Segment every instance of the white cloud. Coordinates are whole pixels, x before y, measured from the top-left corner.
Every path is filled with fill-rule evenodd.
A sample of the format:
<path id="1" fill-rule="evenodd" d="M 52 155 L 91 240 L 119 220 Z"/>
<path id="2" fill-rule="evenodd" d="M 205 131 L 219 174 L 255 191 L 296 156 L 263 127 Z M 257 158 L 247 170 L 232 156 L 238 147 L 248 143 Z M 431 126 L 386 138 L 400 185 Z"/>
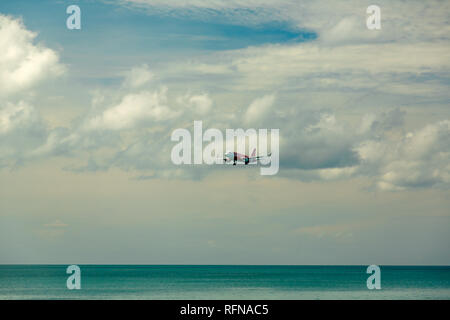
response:
<path id="1" fill-rule="evenodd" d="M 419 130 L 407 134 L 399 140 L 367 141 L 362 143 L 357 149 L 362 161 L 362 165 L 372 169 L 376 177 L 378 188 L 385 190 L 401 190 L 409 188 L 424 187 L 437 187 L 448 188 L 450 185 L 450 120 L 445 120 L 432 124 L 430 124 Z"/>
<path id="2" fill-rule="evenodd" d="M 37 45 L 33 44 L 36 34 L 26 29 L 21 20 L 14 19 L 11 17 L 0 14 L 0 97 L 28 89 L 36 85 L 41 81 L 61 74 L 65 69 L 59 62 L 58 54 L 54 51 L 41 45 Z"/>
<path id="3" fill-rule="evenodd" d="M 0 14 L 0 148 L 0 167 L 7 166 L 15 166 L 22 163 L 30 157 L 31 151 L 44 143 L 47 135 L 46 128 L 37 109 L 27 100 L 35 92 L 31 90 L 45 80 L 58 76 L 64 71 L 64 67 L 59 62 L 58 53 L 40 44 L 33 44 L 36 34 L 26 29 L 21 20 L 8 16 Z"/>
<path id="4" fill-rule="evenodd" d="M 317 32 L 318 36 L 316 40 L 299 43 L 281 44 L 269 44 L 222 52 L 205 57 L 172 63 L 165 68 L 163 75 L 170 79 L 176 76 L 192 82 L 199 82 L 199 78 L 203 80 L 200 85 L 208 85 L 207 81 L 213 81 L 216 86 L 237 92 L 242 91 L 301 91 L 340 91 L 340 95 L 344 96 L 356 91 L 371 90 L 381 94 L 411 96 L 411 93 L 425 97 L 449 98 L 446 80 L 450 71 L 450 47 L 449 42 L 450 26 L 447 22 L 450 4 L 436 1 L 418 1 L 402 2 L 382 1 L 378 4 L 382 11 L 382 30 L 372 31 L 366 28 L 366 9 L 368 5 L 359 1 L 331 2 L 325 5 L 317 1 L 210 1 L 191 0 L 170 2 L 147 0 L 132 1 L 131 2 L 149 5 L 154 9 L 167 7 L 168 12 L 179 11 L 191 13 L 201 9 L 210 9 L 219 11 L 228 17 L 236 14 L 244 25 L 248 21 L 233 10 L 247 8 L 256 10 L 271 9 L 273 14 L 268 16 L 262 14 L 261 19 L 279 19 L 301 28 Z M 203 10 L 205 15 L 214 15 L 211 11 Z"/>
<path id="5" fill-rule="evenodd" d="M 450 185 L 450 120 L 445 120 L 429 124 L 420 129 L 404 134 L 403 113 L 397 109 L 387 113 L 375 114 L 369 114 L 362 117 L 361 125 L 351 126 L 337 120 L 334 115 L 322 114 L 308 125 L 300 124 L 305 130 L 294 130 L 295 126 L 283 131 L 283 142 L 281 150 L 282 175 L 291 178 L 296 177 L 302 180 L 335 180 L 350 179 L 362 176 L 370 179 L 373 186 L 381 190 L 391 191 L 415 188 L 435 188 L 448 189 Z"/>
<path id="6" fill-rule="evenodd" d="M 398 83 L 399 74 L 409 75 L 413 73 L 432 72 L 441 73 L 450 71 L 450 46 L 446 43 L 436 43 L 432 45 L 428 43 L 417 43 L 413 45 L 390 44 L 370 45 L 351 45 L 339 47 L 322 47 L 314 42 L 295 45 L 268 45 L 263 47 L 244 49 L 232 53 L 231 64 L 237 71 L 238 81 L 233 89 L 260 89 L 277 87 L 281 88 L 298 89 L 312 88 L 317 89 L 334 89 L 339 88 L 364 89 L 377 87 L 382 83 L 381 91 L 385 87 L 392 92 L 393 88 L 388 85 Z M 412 82 L 418 84 L 415 78 Z"/>
<path id="7" fill-rule="evenodd" d="M 158 122 L 170 119 L 178 115 L 178 113 L 170 108 L 166 105 L 167 100 L 166 93 L 167 89 L 163 88 L 162 90 L 154 92 L 144 91 L 137 93 L 131 93 L 124 96 L 120 103 L 103 111 L 100 115 L 95 116 L 88 120 L 88 121 L 84 128 L 93 130 L 98 129 L 116 130 L 127 129 L 131 129 L 140 124 L 150 121 Z"/>
<path id="8" fill-rule="evenodd" d="M 376 4 L 381 8 L 381 21 L 382 29 L 377 32 L 372 32 L 366 29 L 366 8 L 372 3 L 355 0 L 343 1 L 332 1 L 325 4 L 319 1 L 311 0 L 280 0 L 276 1 L 266 0 L 174 0 L 170 1 L 158 0 L 124 0 L 120 2 L 142 8 L 151 8 L 150 13 L 184 16 L 192 17 L 196 19 L 217 20 L 219 16 L 231 23 L 249 25 L 262 24 L 274 21 L 279 21 L 287 23 L 294 29 L 302 29 L 313 30 L 319 34 L 320 41 L 334 45 L 353 43 L 379 42 L 400 41 L 420 41 L 424 39 L 448 39 L 450 28 L 447 22 L 450 3 L 436 0 L 425 1 L 413 0 L 405 2 L 384 0 L 378 0 Z"/>
<path id="9" fill-rule="evenodd" d="M 0 135 L 5 134 L 14 130 L 15 129 L 22 128 L 28 126 L 32 122 L 36 120 L 36 114 L 34 108 L 22 101 L 17 104 L 7 103 L 6 106 L 0 109 Z"/>
<path id="10" fill-rule="evenodd" d="M 326 180 L 338 180 L 342 179 L 351 178 L 355 174 L 357 170 L 357 165 L 352 167 L 334 168 L 330 168 L 318 170 L 318 174 L 321 179 Z"/>
<path id="11" fill-rule="evenodd" d="M 254 100 L 250 105 L 247 110 L 244 116 L 244 122 L 247 124 L 257 123 L 266 116 L 273 104 L 275 100 L 275 95 L 270 94 Z"/>
<path id="12" fill-rule="evenodd" d="M 328 131 L 328 132 L 333 131 L 337 133 L 342 133 L 342 128 L 337 122 L 336 118 L 334 114 L 324 113 L 322 114 L 321 114 L 318 122 L 310 125 L 305 128 L 306 133 L 307 132 L 312 132 L 317 130 Z"/>
<path id="13" fill-rule="evenodd" d="M 400 190 L 419 187 L 435 187 L 448 188 L 450 184 L 449 120 L 427 125 L 422 129 L 401 136 L 387 134 L 403 125 L 403 112 L 398 110 L 362 115 L 360 125 L 350 126 L 331 112 L 307 112 L 291 107 L 276 107 L 284 112 L 271 112 L 270 121 L 273 126 L 281 129 L 280 156 L 283 175 L 290 178 L 330 180 L 347 179 L 362 175 L 372 178 L 376 186 L 383 190 Z M 204 174 L 200 168 L 195 169 L 175 167 L 170 164 L 168 156 L 172 145 L 168 137 L 173 128 L 187 126 L 181 111 L 169 107 L 167 88 L 153 92 L 146 90 L 135 92 L 123 91 L 118 103 L 105 108 L 102 112 L 87 116 L 80 126 L 73 129 L 55 130 L 48 133 L 46 141 L 32 144 L 28 157 L 61 154 L 68 155 L 78 151 L 89 151 L 89 170 L 99 170 L 113 166 L 147 172 L 147 176 L 173 178 L 201 178 Z M 0 114 L 0 132 L 4 135 L 25 128 L 39 128 L 42 124 L 34 109 L 25 103 L 7 105 Z M 275 95 L 266 95 L 253 101 L 247 109 L 242 120 L 246 123 L 260 124 L 274 107 Z M 205 117 L 204 121 L 214 121 L 216 116 L 207 112 L 213 103 L 207 94 L 180 97 L 178 101 L 185 101 Z M 126 140 L 114 134 L 116 131 L 155 127 L 158 129 L 149 131 L 145 134 L 130 134 Z M 105 146 L 113 139 L 111 154 L 106 157 L 96 153 L 97 149 Z M 225 125 L 230 128 L 241 127 L 240 119 L 229 118 Z M 9 155 L 18 159 L 28 155 L 13 153 Z M 93 112 L 102 107 L 96 104 Z M 9 149 L 3 149 L 2 154 L 6 154 Z M 78 167 L 73 170 L 84 170 Z"/>
<path id="14" fill-rule="evenodd" d="M 125 76 L 124 85 L 128 87 L 135 88 L 139 88 L 149 83 L 154 77 L 154 75 L 150 70 L 148 66 L 144 64 L 143 66 L 137 67 L 132 68 L 131 70 L 125 73 Z"/>
<path id="15" fill-rule="evenodd" d="M 25 160 L 29 158 L 31 150 L 38 147 L 45 142 L 47 133 L 45 126 L 38 112 L 34 107 L 23 101 L 16 103 L 6 102 L 4 106 L 0 107 L 0 168 L 5 166 L 12 167 L 22 163 Z"/>
<path id="16" fill-rule="evenodd" d="M 212 107 L 213 103 L 211 99 L 208 94 L 204 93 L 206 94 L 194 95 L 186 95 L 177 99 L 178 103 L 185 107 L 189 108 L 194 112 L 199 115 L 204 115 L 208 114 Z"/>

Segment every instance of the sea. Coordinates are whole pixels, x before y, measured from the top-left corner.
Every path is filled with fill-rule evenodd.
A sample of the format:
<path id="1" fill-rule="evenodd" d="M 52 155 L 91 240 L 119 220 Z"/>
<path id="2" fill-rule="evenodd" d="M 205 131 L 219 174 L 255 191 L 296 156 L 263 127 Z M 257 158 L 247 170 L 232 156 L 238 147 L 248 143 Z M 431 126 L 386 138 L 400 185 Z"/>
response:
<path id="1" fill-rule="evenodd" d="M 80 265 L 80 289 L 67 289 L 67 278 L 72 275 L 66 273 L 68 265 L 0 265 L 0 299 L 112 299 L 191 300 L 202 299 L 213 300 L 217 299 L 236 300 L 290 300 L 305 299 L 309 300 L 324 299 L 450 299 L 450 266 L 380 266 L 380 289 L 369 290 L 367 284 L 368 277 L 367 266 L 261 266 L 239 265 Z"/>

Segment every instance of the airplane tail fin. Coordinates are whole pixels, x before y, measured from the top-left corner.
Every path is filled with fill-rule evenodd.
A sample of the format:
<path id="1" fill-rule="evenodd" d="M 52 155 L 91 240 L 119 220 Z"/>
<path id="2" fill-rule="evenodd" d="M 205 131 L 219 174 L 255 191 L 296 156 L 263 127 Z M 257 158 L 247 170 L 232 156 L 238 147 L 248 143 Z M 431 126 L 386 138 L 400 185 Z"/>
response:
<path id="1" fill-rule="evenodd" d="M 256 149 L 257 148 L 253 149 L 253 151 L 251 155 L 251 157 L 255 157 L 256 153 Z"/>

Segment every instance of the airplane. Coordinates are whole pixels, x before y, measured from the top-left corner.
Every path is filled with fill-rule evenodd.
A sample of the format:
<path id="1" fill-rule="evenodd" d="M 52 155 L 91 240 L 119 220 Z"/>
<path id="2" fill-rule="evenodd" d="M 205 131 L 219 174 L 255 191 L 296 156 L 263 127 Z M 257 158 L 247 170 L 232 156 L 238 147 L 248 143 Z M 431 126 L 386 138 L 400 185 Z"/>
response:
<path id="1" fill-rule="evenodd" d="M 255 148 L 250 156 L 243 154 L 242 154 L 235 152 L 229 151 L 224 154 L 224 159 L 223 157 L 224 164 L 225 164 L 230 161 L 230 162 L 233 161 L 233 165 L 237 165 L 236 164 L 237 161 L 241 161 L 246 165 L 250 164 L 248 163 L 253 163 L 263 158 L 272 156 L 271 155 L 270 151 L 267 156 L 256 156 L 256 148 Z"/>

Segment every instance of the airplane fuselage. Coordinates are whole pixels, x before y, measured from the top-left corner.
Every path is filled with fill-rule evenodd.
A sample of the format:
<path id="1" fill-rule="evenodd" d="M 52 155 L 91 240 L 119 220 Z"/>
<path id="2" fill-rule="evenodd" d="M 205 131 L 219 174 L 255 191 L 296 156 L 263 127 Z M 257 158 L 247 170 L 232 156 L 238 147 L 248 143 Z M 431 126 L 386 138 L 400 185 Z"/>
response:
<path id="1" fill-rule="evenodd" d="M 244 154 L 242 154 L 235 152 L 227 152 L 224 158 L 225 162 L 229 161 L 233 161 L 233 165 L 237 165 L 236 164 L 237 161 L 241 161 L 245 163 L 246 166 L 250 161 L 250 157 Z"/>

